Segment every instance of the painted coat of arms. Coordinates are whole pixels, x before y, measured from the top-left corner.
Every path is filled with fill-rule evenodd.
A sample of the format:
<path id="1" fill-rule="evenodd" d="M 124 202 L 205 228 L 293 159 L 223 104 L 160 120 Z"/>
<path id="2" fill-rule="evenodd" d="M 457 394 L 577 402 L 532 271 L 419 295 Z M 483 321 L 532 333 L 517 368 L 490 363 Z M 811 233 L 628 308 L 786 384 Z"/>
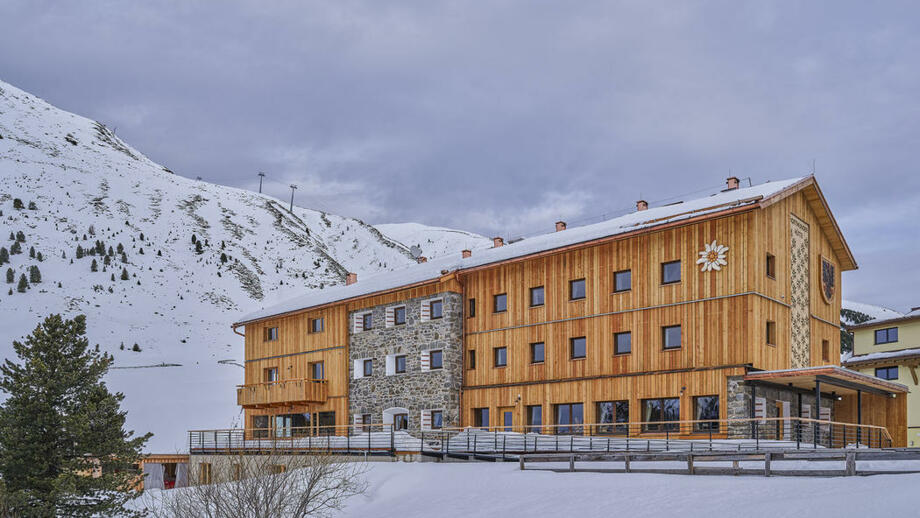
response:
<path id="1" fill-rule="evenodd" d="M 826 303 L 830 303 L 834 298 L 836 290 L 836 266 L 829 260 L 822 256 L 821 259 L 821 293 Z"/>

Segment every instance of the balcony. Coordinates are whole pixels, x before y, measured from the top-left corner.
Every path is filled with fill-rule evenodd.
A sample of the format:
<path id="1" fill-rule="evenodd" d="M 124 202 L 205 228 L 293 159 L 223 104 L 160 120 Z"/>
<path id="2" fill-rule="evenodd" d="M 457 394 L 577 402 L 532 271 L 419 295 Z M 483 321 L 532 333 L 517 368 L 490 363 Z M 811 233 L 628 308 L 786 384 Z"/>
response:
<path id="1" fill-rule="evenodd" d="M 243 385 L 238 386 L 237 393 L 237 404 L 245 408 L 266 408 L 276 406 L 282 406 L 325 402 L 327 398 L 327 380 L 301 379 L 286 380 Z"/>

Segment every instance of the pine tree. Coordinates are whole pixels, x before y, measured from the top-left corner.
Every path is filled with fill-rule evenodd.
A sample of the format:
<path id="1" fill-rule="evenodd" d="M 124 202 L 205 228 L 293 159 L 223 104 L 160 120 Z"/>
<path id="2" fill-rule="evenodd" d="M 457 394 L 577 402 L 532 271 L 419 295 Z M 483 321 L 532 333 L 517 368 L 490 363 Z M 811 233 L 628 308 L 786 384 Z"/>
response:
<path id="1" fill-rule="evenodd" d="M 110 265 L 111 261 L 111 256 L 106 255 L 104 258 L 103 263 L 106 265 Z"/>
<path id="2" fill-rule="evenodd" d="M 30 276 L 29 282 L 33 284 L 40 283 L 41 281 L 41 274 L 38 267 L 33 265 L 29 268 Z"/>
<path id="3" fill-rule="evenodd" d="M 124 280 L 129 280 L 129 276 L 127 271 L 126 268 L 123 268 L 120 278 L 121 280 L 126 281 Z"/>
<path id="4" fill-rule="evenodd" d="M 115 276 L 113 272 L 111 275 L 111 281 L 114 282 L 115 280 Z"/>
<path id="5" fill-rule="evenodd" d="M 136 484 L 139 473 L 133 466 L 141 457 L 141 452 L 151 434 L 134 437 L 134 431 L 125 430 L 126 413 L 120 408 L 124 395 L 110 393 L 103 380 L 113 360 L 111 356 L 91 350 L 85 335 L 86 321 L 82 314 L 69 321 L 59 315 L 50 315 L 22 342 L 12 342 L 19 364 L 7 359 L 0 369 L 0 389 L 9 396 L 0 408 L 0 471 L 12 516 L 139 516 L 136 512 L 125 510 L 124 505 L 139 494 Z M 83 476 L 96 471 L 100 476 Z"/>
<path id="6" fill-rule="evenodd" d="M 78 245 L 76 249 L 76 257 L 77 259 L 81 259 L 84 255 L 84 251 L 81 245 Z"/>
<path id="7" fill-rule="evenodd" d="M 162 251 L 160 250 L 157 251 L 157 256 L 162 256 Z"/>
<path id="8" fill-rule="evenodd" d="M 126 263 L 128 262 L 127 257 L 125 252 L 122 252 L 121 255 L 121 261 L 122 263 Z"/>
<path id="9" fill-rule="evenodd" d="M 34 259 L 36 256 L 35 250 L 34 246 L 30 246 L 29 253 L 30 258 Z"/>
<path id="10" fill-rule="evenodd" d="M 4 247 L 0 247 L 0 265 L 2 265 L 10 262 L 9 254 L 8 250 Z"/>
<path id="11" fill-rule="evenodd" d="M 17 242 L 14 242 L 10 249 L 10 255 L 14 255 L 22 253 L 21 246 L 19 241 L 15 241 Z"/>
<path id="12" fill-rule="evenodd" d="M 17 291 L 20 293 L 25 293 L 27 290 L 29 286 L 25 274 L 21 274 L 17 287 Z"/>
<path id="13" fill-rule="evenodd" d="M 197 243 L 197 238 L 195 234 L 193 233 L 191 238 L 191 242 L 194 244 Z"/>
<path id="14" fill-rule="evenodd" d="M 136 343 L 135 343 L 132 348 L 131 350 L 137 352 L 141 352 L 141 350 L 140 346 Z"/>
<path id="15" fill-rule="evenodd" d="M 140 248 L 139 248 L 138 252 L 140 255 L 144 255 L 144 252 L 142 247 Z"/>
<path id="16" fill-rule="evenodd" d="M 14 239 L 15 241 L 15 236 L 13 232 L 11 230 L 9 240 L 13 241 Z"/>
<path id="17" fill-rule="evenodd" d="M 220 258 L 220 260 L 222 264 L 227 262 L 227 258 L 226 254 L 222 252 Z"/>
<path id="18" fill-rule="evenodd" d="M 63 251 L 62 249 L 62 253 L 61 258 L 67 259 L 66 258 L 66 251 Z"/>
<path id="19" fill-rule="evenodd" d="M 110 256 L 114 255 L 113 247 L 109 246 L 107 251 L 107 255 Z"/>
<path id="20" fill-rule="evenodd" d="M 29 210 L 37 210 L 37 207 L 34 201 L 30 201 L 28 205 Z"/>
<path id="21" fill-rule="evenodd" d="M 16 241 L 19 242 L 25 242 L 26 238 L 24 232 L 20 230 L 16 234 Z"/>
<path id="22" fill-rule="evenodd" d="M 97 272 L 98 270 L 98 265 L 96 259 L 93 259 L 91 265 L 91 271 L 93 272 Z"/>
<path id="23" fill-rule="evenodd" d="M 195 252 L 198 254 L 202 254 L 203 252 L 202 245 L 200 241 L 197 241 L 195 244 Z"/>
<path id="24" fill-rule="evenodd" d="M 14 198 L 13 205 L 14 209 L 23 209 L 23 204 L 22 200 L 18 198 Z"/>
<path id="25" fill-rule="evenodd" d="M 6 281 L 8 284 L 12 284 L 15 280 L 15 273 L 13 269 L 12 268 L 8 268 L 6 272 Z"/>
<path id="26" fill-rule="evenodd" d="M 37 252 L 36 254 L 36 258 L 38 262 L 42 262 L 43 260 L 43 256 L 41 252 Z"/>

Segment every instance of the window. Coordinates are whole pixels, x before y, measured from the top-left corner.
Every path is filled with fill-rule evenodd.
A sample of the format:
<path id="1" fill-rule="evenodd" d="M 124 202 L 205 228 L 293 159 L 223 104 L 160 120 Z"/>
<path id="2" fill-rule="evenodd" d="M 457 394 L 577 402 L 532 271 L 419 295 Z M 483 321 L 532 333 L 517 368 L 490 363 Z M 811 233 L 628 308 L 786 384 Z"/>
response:
<path id="1" fill-rule="evenodd" d="M 265 336 L 264 341 L 274 341 L 278 339 L 278 327 L 272 327 L 270 328 L 265 328 Z"/>
<path id="2" fill-rule="evenodd" d="M 493 312 L 498 313 L 507 311 L 507 294 L 498 294 L 494 296 Z"/>
<path id="3" fill-rule="evenodd" d="M 505 367 L 507 364 L 507 347 L 497 347 L 493 349 L 494 361 L 494 367 Z"/>
<path id="4" fill-rule="evenodd" d="M 325 379 L 324 376 L 324 362 L 316 362 L 310 364 L 311 369 L 312 379 L 317 380 L 321 380 Z"/>
<path id="5" fill-rule="evenodd" d="M 279 381 L 279 375 L 277 367 L 270 367 L 272 368 L 267 368 L 263 370 L 263 382 L 272 382 Z"/>
<path id="6" fill-rule="evenodd" d="M 286 470 L 286 465 L 278 464 L 274 464 L 270 466 L 270 473 L 273 474 L 280 474 L 285 472 Z"/>
<path id="7" fill-rule="evenodd" d="M 199 484 L 210 484 L 212 480 L 212 467 L 210 463 L 199 463 L 198 465 L 199 471 L 198 476 L 198 480 Z"/>
<path id="8" fill-rule="evenodd" d="M 766 254 L 766 259 L 765 264 L 767 277 L 772 278 L 770 279 L 775 279 L 775 271 L 776 265 L 775 256 L 770 253 Z"/>
<path id="9" fill-rule="evenodd" d="M 766 343 L 769 345 L 776 345 L 776 323 L 772 321 L 766 321 Z"/>
<path id="10" fill-rule="evenodd" d="M 475 317 L 476 311 L 476 301 L 474 298 L 470 298 L 468 302 L 469 302 L 469 318 Z"/>
<path id="11" fill-rule="evenodd" d="M 364 359 L 363 362 L 363 376 L 368 377 L 372 376 L 373 370 L 373 359 Z"/>
<path id="12" fill-rule="evenodd" d="M 505 408 L 503 409 L 499 409 L 499 414 L 500 412 L 503 427 L 501 431 L 508 432 L 513 431 L 513 410 L 509 408 Z"/>
<path id="13" fill-rule="evenodd" d="M 586 339 L 587 338 L 583 337 L 570 338 L 570 358 L 575 359 L 586 358 Z"/>
<path id="14" fill-rule="evenodd" d="M 371 425 L 373 420 L 371 414 L 362 414 L 361 417 L 362 426 L 361 428 L 364 433 L 371 433 Z"/>
<path id="15" fill-rule="evenodd" d="M 530 307 L 534 307 L 543 306 L 545 302 L 544 293 L 544 287 L 542 286 L 530 288 Z"/>
<path id="16" fill-rule="evenodd" d="M 489 408 L 476 408 L 473 410 L 474 416 L 474 427 L 483 428 L 489 428 Z"/>
<path id="17" fill-rule="evenodd" d="M 681 282 L 681 264 L 680 260 L 662 263 L 661 267 L 661 272 L 662 284 L 671 284 Z"/>
<path id="18" fill-rule="evenodd" d="M 406 323 L 406 306 L 401 306 L 393 309 L 394 325 L 402 325 Z"/>
<path id="19" fill-rule="evenodd" d="M 270 421 L 268 415 L 258 415 L 252 416 L 253 438 L 269 438 Z"/>
<path id="20" fill-rule="evenodd" d="M 668 326 L 662 327 L 662 337 L 663 349 L 667 350 L 670 349 L 677 349 L 681 347 L 681 328 L 680 324 L 675 326 Z"/>
<path id="21" fill-rule="evenodd" d="M 395 357 L 395 373 L 406 373 L 407 365 L 407 359 L 406 355 L 399 355 Z"/>
<path id="22" fill-rule="evenodd" d="M 542 342 L 535 343 L 530 343 L 531 363 L 543 363 L 545 359 L 545 344 Z"/>
<path id="23" fill-rule="evenodd" d="M 891 327 L 893 328 L 880 329 L 875 331 L 875 345 L 890 343 L 898 341 L 898 327 Z"/>
<path id="24" fill-rule="evenodd" d="M 362 329 L 365 331 L 373 329 L 373 317 L 372 313 L 365 313 L 362 317 Z"/>
<path id="25" fill-rule="evenodd" d="M 476 351 L 471 349 L 468 353 L 468 369 L 475 369 L 476 367 Z"/>
<path id="26" fill-rule="evenodd" d="M 526 407 L 527 417 L 527 424 L 530 428 L 529 432 L 536 433 L 541 433 L 542 429 L 542 405 L 532 405 Z"/>
<path id="27" fill-rule="evenodd" d="M 409 425 L 409 417 L 407 413 L 393 414 L 393 429 L 397 431 L 403 430 L 407 430 Z"/>
<path id="28" fill-rule="evenodd" d="M 662 398 L 660 399 L 646 399 L 642 401 L 644 411 L 643 420 L 646 424 L 643 424 L 643 432 L 678 431 L 678 425 L 675 421 L 679 421 L 680 415 L 680 402 L 678 398 Z"/>
<path id="29" fill-rule="evenodd" d="M 443 301 L 439 299 L 429 302 L 429 319 L 439 319 L 443 317 Z"/>
<path id="30" fill-rule="evenodd" d="M 629 402 L 625 400 L 620 401 L 612 401 L 598 402 L 596 410 L 597 420 L 598 424 L 610 424 L 610 426 L 599 426 L 597 432 L 601 434 L 628 434 L 628 429 L 629 415 Z M 624 423 L 617 425 L 612 425 L 615 423 Z"/>
<path id="31" fill-rule="evenodd" d="M 431 429 L 441 429 L 443 426 L 443 411 L 439 410 L 431 410 Z"/>
<path id="32" fill-rule="evenodd" d="M 714 421 L 712 422 L 698 422 L 694 423 L 694 430 L 698 432 L 719 432 L 719 400 L 718 396 L 699 396 L 693 398 L 694 410 L 694 420 L 699 421 Z"/>
<path id="33" fill-rule="evenodd" d="M 882 379 L 889 380 L 898 380 L 898 366 L 891 366 L 889 367 L 880 367 L 875 369 L 875 376 Z"/>
<path id="34" fill-rule="evenodd" d="M 443 354 L 441 350 L 434 350 L 429 352 L 429 369 L 434 370 L 443 368 Z"/>
<path id="35" fill-rule="evenodd" d="M 614 273 L 614 292 L 622 292 L 631 290 L 631 270 L 623 270 Z"/>
<path id="36" fill-rule="evenodd" d="M 310 319 L 310 333 L 318 333 L 323 332 L 324 328 L 324 319 L 322 318 Z"/>
<path id="37" fill-rule="evenodd" d="M 830 345 L 828 340 L 822 340 L 822 360 L 826 362 L 831 360 L 830 359 Z"/>
<path id="38" fill-rule="evenodd" d="M 572 280 L 569 282 L 570 286 L 570 300 L 578 300 L 586 298 L 586 292 L 585 279 L 578 279 L 576 280 Z"/>
<path id="39" fill-rule="evenodd" d="M 579 425 L 583 424 L 583 407 L 582 403 L 570 403 L 566 404 L 559 404 L 555 405 L 556 431 L 557 434 L 581 434 L 583 429 L 579 426 L 571 426 L 574 425 Z"/>
<path id="40" fill-rule="evenodd" d="M 627 331 L 628 332 L 620 332 L 614 334 L 614 354 L 618 355 L 631 353 L 631 332 Z"/>

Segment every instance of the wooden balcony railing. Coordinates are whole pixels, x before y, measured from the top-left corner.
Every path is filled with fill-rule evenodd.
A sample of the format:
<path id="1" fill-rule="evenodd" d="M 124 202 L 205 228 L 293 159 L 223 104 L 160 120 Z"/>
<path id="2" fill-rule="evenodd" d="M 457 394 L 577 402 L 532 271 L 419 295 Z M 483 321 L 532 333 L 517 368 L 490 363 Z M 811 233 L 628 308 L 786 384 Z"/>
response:
<path id="1" fill-rule="evenodd" d="M 238 405 L 248 408 L 258 408 L 298 404 L 319 403 L 325 402 L 327 398 L 327 385 L 326 380 L 307 379 L 293 379 L 287 380 L 258 383 L 238 386 L 237 393 Z"/>

